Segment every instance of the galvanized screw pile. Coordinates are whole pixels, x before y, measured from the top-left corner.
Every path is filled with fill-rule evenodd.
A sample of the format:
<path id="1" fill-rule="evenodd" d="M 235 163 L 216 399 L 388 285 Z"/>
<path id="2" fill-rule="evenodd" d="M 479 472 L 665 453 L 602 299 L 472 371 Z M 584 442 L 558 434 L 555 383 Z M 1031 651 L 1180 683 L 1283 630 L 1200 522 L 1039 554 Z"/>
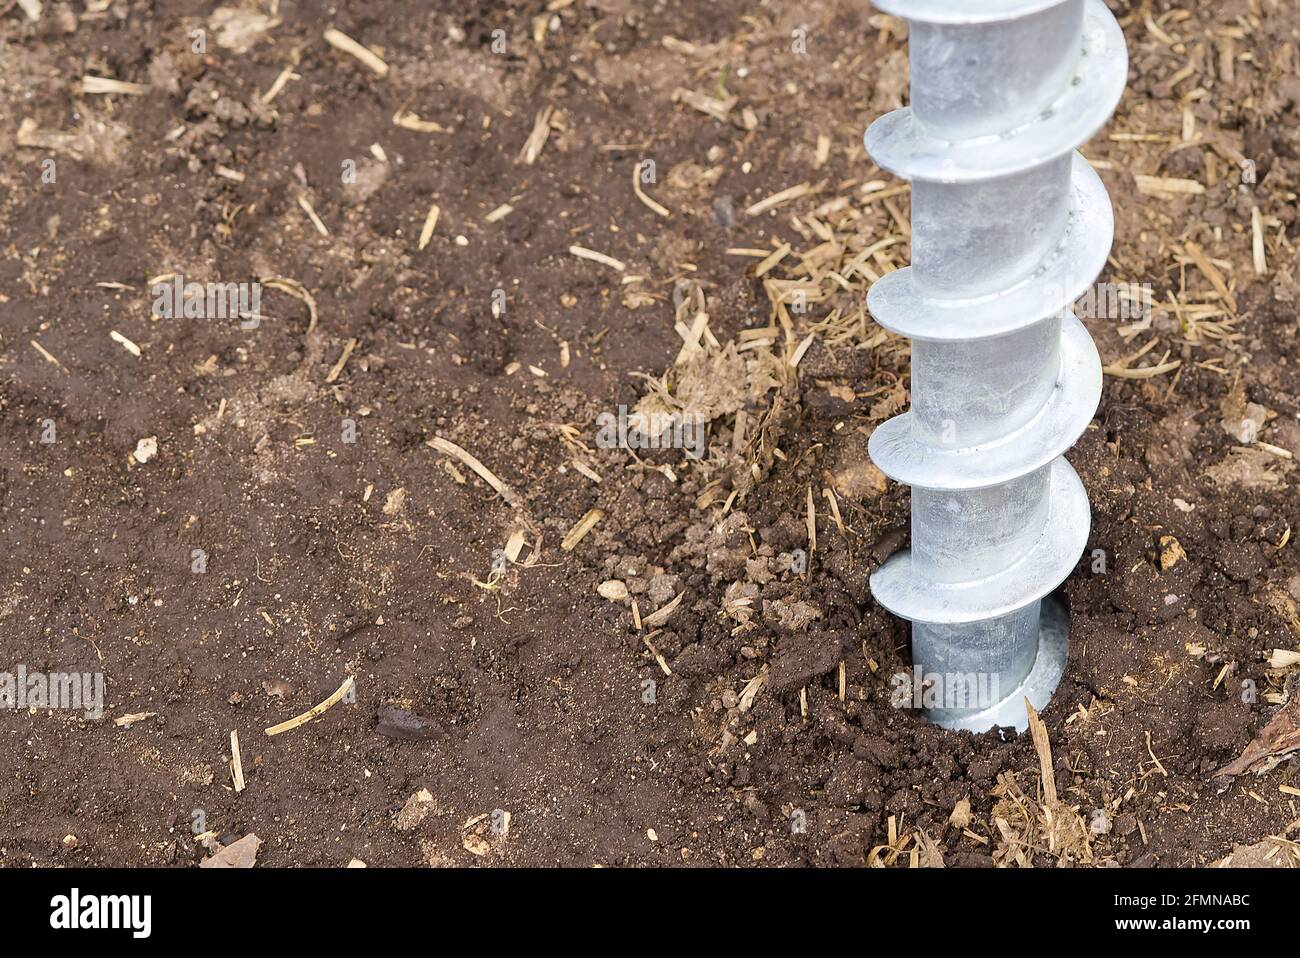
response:
<path id="1" fill-rule="evenodd" d="M 912 548 L 887 560 L 871 578 L 872 593 L 885 608 L 912 622 L 913 665 L 943 679 L 943 695 L 926 714 L 941 725 L 977 730 L 1027 725 L 1024 698 L 1040 709 L 1054 692 L 1065 664 L 1067 616 L 1050 594 L 1070 573 L 1088 541 L 1090 506 L 1078 476 L 1062 456 L 1088 426 L 1100 398 L 1101 368 L 1095 345 L 1070 308 L 1105 265 L 1113 234 L 1113 213 L 1103 183 L 1076 150 L 1105 123 L 1123 91 L 1128 66 L 1122 32 L 1101 0 L 875 0 L 876 7 L 909 20 L 911 106 L 879 118 L 865 134 L 866 149 L 880 166 L 912 182 L 912 265 L 883 277 L 870 290 L 869 307 L 877 323 L 912 340 L 911 411 L 878 427 L 868 444 L 871 458 L 888 477 L 912 486 Z M 963 680 L 969 693 L 996 689 L 990 702 L 961 692 Z"/>

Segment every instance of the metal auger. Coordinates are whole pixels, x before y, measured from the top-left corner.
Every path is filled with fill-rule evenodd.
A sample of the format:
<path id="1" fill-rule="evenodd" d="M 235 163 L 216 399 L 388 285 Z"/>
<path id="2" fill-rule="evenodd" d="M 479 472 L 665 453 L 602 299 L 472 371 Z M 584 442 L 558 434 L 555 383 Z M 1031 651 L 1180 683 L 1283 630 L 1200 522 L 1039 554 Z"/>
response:
<path id="1" fill-rule="evenodd" d="M 1085 430 L 1099 404 L 1102 376 L 1097 349 L 1071 307 L 1103 270 L 1113 237 L 1113 213 L 1104 185 L 1077 149 L 1107 121 L 1126 85 L 1127 57 L 1122 31 L 1101 0 L 875 0 L 876 7 L 909 20 L 911 106 L 878 118 L 865 134 L 865 147 L 878 165 L 912 182 L 912 265 L 879 279 L 869 291 L 869 310 L 879 324 L 912 340 L 911 410 L 879 426 L 869 441 L 870 457 L 888 477 L 912 487 L 912 550 L 892 555 L 870 579 L 875 598 L 888 610 L 911 621 L 913 665 L 942 691 L 925 703 L 928 718 L 946 727 L 985 731 L 996 726 L 1027 727 L 1026 698 L 1040 710 L 1055 691 L 1067 658 L 1068 615 L 1051 594 L 1072 571 L 1088 540 L 1091 513 L 1083 484 L 1062 455 Z"/>

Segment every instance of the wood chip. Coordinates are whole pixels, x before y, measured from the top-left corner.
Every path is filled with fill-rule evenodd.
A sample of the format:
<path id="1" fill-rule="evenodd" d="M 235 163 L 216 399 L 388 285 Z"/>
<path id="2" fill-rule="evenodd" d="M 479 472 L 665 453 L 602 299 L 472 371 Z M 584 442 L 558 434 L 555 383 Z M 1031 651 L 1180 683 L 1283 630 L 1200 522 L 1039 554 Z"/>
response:
<path id="1" fill-rule="evenodd" d="M 567 552 L 573 550 L 578 544 L 591 530 L 598 523 L 604 518 L 605 512 L 597 507 L 588 511 L 568 532 L 561 542 L 561 549 Z"/>
<path id="2" fill-rule="evenodd" d="M 246 788 L 237 730 L 231 730 L 230 738 L 232 753 L 232 761 L 231 765 L 234 789 L 237 795 Z"/>
<path id="3" fill-rule="evenodd" d="M 386 77 L 389 71 L 389 65 L 373 52 L 347 35 L 336 29 L 330 28 L 323 33 L 324 38 L 331 46 L 356 58 L 380 77 Z"/>
<path id="4" fill-rule="evenodd" d="M 1139 192 L 1147 195 L 1162 196 L 1174 194 L 1189 195 L 1197 195 L 1205 193 L 1205 186 L 1199 182 L 1191 179 L 1140 175 L 1135 175 L 1136 186 Z"/>
<path id="5" fill-rule="evenodd" d="M 157 715 L 159 713 L 151 712 L 130 713 L 119 717 L 113 720 L 115 726 L 120 727 L 129 727 L 136 723 Z"/>
<path id="6" fill-rule="evenodd" d="M 92 95 L 108 95 L 117 94 L 138 96 L 145 95 L 148 91 L 148 87 L 140 84 L 86 74 L 82 78 L 81 89 L 83 94 Z"/>
<path id="7" fill-rule="evenodd" d="M 315 719 L 338 703 L 355 685 L 355 681 L 352 676 L 348 676 L 339 688 L 329 697 L 309 710 L 295 717 L 264 730 L 267 736 L 275 736 L 297 728 Z"/>
<path id="8" fill-rule="evenodd" d="M 1276 712 L 1266 726 L 1245 748 L 1239 758 L 1227 764 L 1214 773 L 1214 777 L 1232 777 L 1248 771 L 1261 774 L 1273 768 L 1286 756 L 1300 748 L 1300 696 L 1293 695 L 1283 707 Z"/>
<path id="9" fill-rule="evenodd" d="M 1044 793 L 1045 803 L 1048 807 L 1054 806 L 1058 800 L 1054 775 L 1050 742 L 1046 728 L 1031 704 L 1026 697 L 1025 703 L 1032 740 L 1039 757 L 1040 773 Z"/>
<path id="10" fill-rule="evenodd" d="M 460 446 L 440 436 L 436 436 L 426 443 L 438 451 L 456 458 L 477 474 L 512 507 L 518 505 L 518 500 L 513 491 L 479 460 Z"/>

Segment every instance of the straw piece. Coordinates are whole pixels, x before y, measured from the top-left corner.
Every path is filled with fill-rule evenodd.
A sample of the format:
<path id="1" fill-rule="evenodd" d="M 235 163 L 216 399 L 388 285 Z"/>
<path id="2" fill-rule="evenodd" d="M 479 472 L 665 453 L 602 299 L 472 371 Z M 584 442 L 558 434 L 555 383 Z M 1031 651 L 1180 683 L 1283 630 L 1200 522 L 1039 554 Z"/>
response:
<path id="1" fill-rule="evenodd" d="M 354 57 L 381 77 L 386 77 L 389 71 L 389 65 L 370 50 L 337 29 L 331 28 L 325 31 L 323 35 L 326 42 L 337 49 Z"/>
<path id="2" fill-rule="evenodd" d="M 458 459 L 477 474 L 512 507 L 518 504 L 517 498 L 508 486 L 504 483 L 479 460 L 460 446 L 440 436 L 436 436 L 426 444 L 439 451 Z"/>
<path id="3" fill-rule="evenodd" d="M 1198 244 L 1189 241 L 1183 245 L 1185 250 L 1197 267 L 1221 296 L 1231 313 L 1235 314 L 1237 310 L 1237 301 L 1230 291 L 1222 274 L 1206 256 Z"/>
<path id="4" fill-rule="evenodd" d="M 626 264 L 621 261 L 602 253 L 588 249 L 582 246 L 572 245 L 568 250 L 572 255 L 609 266 L 621 272 L 626 271 Z"/>
<path id="5" fill-rule="evenodd" d="M 1205 186 L 1198 181 L 1182 178 L 1162 177 L 1137 174 L 1135 178 L 1136 186 L 1140 193 L 1159 196 L 1172 194 L 1197 195 L 1205 193 Z"/>
<path id="6" fill-rule="evenodd" d="M 588 511 L 570 530 L 562 540 L 560 548 L 564 551 L 572 551 L 594 526 L 604 518 L 605 512 L 597 507 Z"/>
<path id="7" fill-rule="evenodd" d="M 307 711 L 282 723 L 268 728 L 264 730 L 267 736 L 275 736 L 294 729 L 311 721 L 322 714 L 340 701 L 356 683 L 352 676 L 348 676 L 339 688 L 328 698 Z"/>
<path id="8" fill-rule="evenodd" d="M 533 127 L 520 152 L 516 162 L 526 165 L 533 165 L 539 157 L 549 137 L 550 129 L 550 123 L 554 110 L 553 106 L 547 105 L 536 114 Z"/>
<path id="9" fill-rule="evenodd" d="M 684 590 L 662 607 L 644 618 L 642 623 L 645 627 L 653 629 L 663 626 L 681 603 L 685 594 Z"/>
<path id="10" fill-rule="evenodd" d="M 86 74 L 82 78 L 81 90 L 83 94 L 91 95 L 100 94 L 106 95 L 117 94 L 141 96 L 148 92 L 148 87 L 140 84 Z"/>
<path id="11" fill-rule="evenodd" d="M 358 343 L 357 338 L 350 338 L 346 343 L 339 359 L 328 372 L 325 381 L 328 385 L 334 383 L 338 378 L 355 348 Z"/>
<path id="12" fill-rule="evenodd" d="M 1046 805 L 1050 807 L 1057 802 L 1057 794 L 1053 768 L 1051 748 L 1046 728 L 1027 697 L 1025 703 L 1032 740 L 1039 757 L 1040 771 Z"/>
<path id="13" fill-rule="evenodd" d="M 110 338 L 121 345 L 129 352 L 137 358 L 141 357 L 141 349 L 137 344 L 115 330 L 110 330 Z"/>
<path id="14" fill-rule="evenodd" d="M 419 251 L 425 249 L 429 242 L 432 236 L 440 214 L 440 206 L 434 202 L 431 206 L 427 214 L 419 237 L 418 246 Z"/>
<path id="15" fill-rule="evenodd" d="M 297 198 L 298 205 L 302 208 L 309 218 L 317 232 L 322 236 L 328 237 L 330 235 L 328 230 L 306 197 L 300 194 Z"/>
<path id="16" fill-rule="evenodd" d="M 1253 267 L 1256 275 L 1264 275 L 1268 272 L 1261 213 L 1258 206 L 1253 206 L 1251 211 L 1252 251 Z"/>
<path id="17" fill-rule="evenodd" d="M 778 192 L 769 196 L 747 208 L 745 212 L 749 216 L 757 216 L 763 213 L 814 192 L 813 184 L 805 182 Z"/>
<path id="18" fill-rule="evenodd" d="M 399 127 L 416 132 L 447 134 L 453 132 L 435 121 L 424 120 L 412 111 L 401 108 L 392 117 L 393 124 Z"/>

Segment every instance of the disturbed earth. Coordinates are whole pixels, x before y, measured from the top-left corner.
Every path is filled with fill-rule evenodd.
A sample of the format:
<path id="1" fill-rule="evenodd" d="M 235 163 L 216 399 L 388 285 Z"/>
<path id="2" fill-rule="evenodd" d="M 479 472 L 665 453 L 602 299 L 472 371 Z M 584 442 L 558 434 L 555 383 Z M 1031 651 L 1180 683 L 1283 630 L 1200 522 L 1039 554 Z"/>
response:
<path id="1" fill-rule="evenodd" d="M 1130 85 L 1113 121 L 1084 148 L 1116 205 L 1116 241 L 1102 291 L 1079 308 L 1108 368 L 1098 416 L 1070 455 L 1094 507 L 1090 545 L 1060 594 L 1071 610 L 1070 665 L 1043 720 L 1046 736 L 944 732 L 892 699 L 909 662 L 907 627 L 872 602 L 868 575 L 908 540 L 908 494 L 869 464 L 866 438 L 908 404 L 908 345 L 874 325 L 864 303 L 871 281 L 908 262 L 908 187 L 872 165 L 860 142 L 868 121 L 907 102 L 906 26 L 860 2 L 553 0 L 342 4 L 96 0 L 0 6 L 0 704 L 5 674 L 89 676 L 82 708 L 34 699 L 0 709 L 0 865 L 187 865 L 232 852 L 263 865 L 1191 865 L 1300 863 L 1300 698 L 1300 543 L 1296 202 L 1300 179 L 1300 19 L 1284 0 L 1111 2 L 1130 44 Z M 671 448 L 647 448 L 619 427 L 665 416 Z M 310 722 L 274 729 L 323 702 Z"/>

